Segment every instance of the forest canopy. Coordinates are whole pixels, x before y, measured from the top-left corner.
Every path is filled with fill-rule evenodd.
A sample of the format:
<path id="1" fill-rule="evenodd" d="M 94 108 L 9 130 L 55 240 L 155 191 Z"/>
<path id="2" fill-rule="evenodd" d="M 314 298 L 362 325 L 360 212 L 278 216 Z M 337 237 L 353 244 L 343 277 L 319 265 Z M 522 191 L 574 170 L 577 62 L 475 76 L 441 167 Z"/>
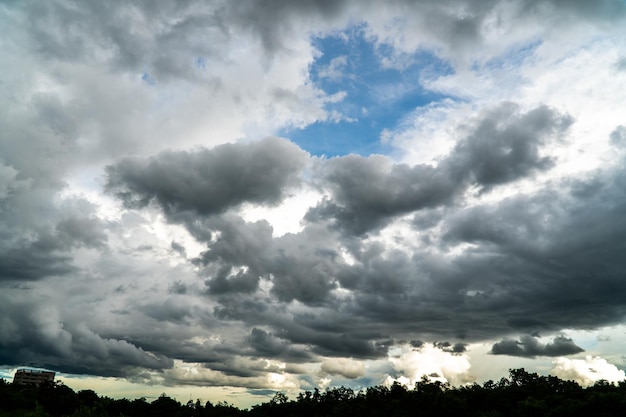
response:
<path id="1" fill-rule="evenodd" d="M 407 387 L 396 382 L 390 386 L 380 385 L 356 391 L 345 387 L 301 392 L 295 399 L 291 399 L 281 392 L 276 392 L 271 400 L 248 409 L 240 409 L 226 402 L 211 403 L 191 400 L 184 404 L 164 394 L 150 403 L 145 399 L 114 399 L 99 395 L 91 390 L 74 391 L 61 382 L 42 384 L 38 386 L 13 384 L 0 378 L 0 417 L 141 417 L 145 416 L 164 417 L 244 416 L 248 417 L 291 416 L 377 416 L 394 417 L 431 415 L 444 416 L 496 417 L 515 416 L 616 416 L 626 408 L 626 381 L 615 384 L 602 380 L 585 388 L 572 381 L 566 381 L 554 376 L 543 376 L 520 369 L 511 369 L 508 377 L 495 381 L 489 380 L 482 385 L 475 383 L 458 387 L 432 380 L 425 376 L 412 387 Z"/>

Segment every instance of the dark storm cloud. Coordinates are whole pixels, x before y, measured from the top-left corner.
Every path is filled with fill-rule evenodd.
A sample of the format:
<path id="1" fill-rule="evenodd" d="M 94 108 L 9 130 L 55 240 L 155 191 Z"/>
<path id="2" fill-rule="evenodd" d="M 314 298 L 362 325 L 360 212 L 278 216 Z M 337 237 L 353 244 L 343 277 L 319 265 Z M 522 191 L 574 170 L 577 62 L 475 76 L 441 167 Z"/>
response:
<path id="1" fill-rule="evenodd" d="M 108 180 L 107 189 L 121 199 L 129 207 L 144 207 L 153 200 L 169 215 L 187 211 L 207 216 L 223 212 L 229 208 L 247 202 L 270 205 L 279 203 L 285 195 L 285 189 L 298 184 L 298 175 L 306 160 L 306 153 L 289 141 L 276 138 L 268 138 L 263 140 L 246 144 L 231 144 L 221 145 L 209 150 L 202 150 L 194 152 L 167 152 L 149 160 L 127 159 L 107 167 Z"/>
<path id="2" fill-rule="evenodd" d="M 520 340 L 504 340 L 493 345 L 491 353 L 495 355 L 504 355 L 526 357 L 546 356 L 553 357 L 569 355 L 585 351 L 575 344 L 572 339 L 566 337 L 561 335 L 554 338 L 552 342 L 543 344 L 535 337 L 527 335 L 520 338 Z"/>
<path id="3" fill-rule="evenodd" d="M 289 234 L 276 238 L 272 238 L 272 228 L 266 221 L 246 222 L 236 216 L 225 216 L 209 221 L 207 226 L 220 233 L 216 240 L 207 244 L 208 248 L 195 262 L 205 267 L 203 274 L 208 276 L 207 284 L 210 293 L 215 294 L 238 293 L 248 293 L 257 289 L 260 278 L 272 280 L 272 292 L 279 300 L 287 302 L 295 299 L 307 303 L 317 303 L 326 299 L 329 293 L 335 286 L 336 255 L 338 248 L 338 243 L 331 233 L 324 228 L 311 226 L 298 235 Z"/>
<path id="4" fill-rule="evenodd" d="M 247 340 L 250 346 L 258 353 L 263 356 L 273 357 L 285 351 L 288 346 L 284 341 L 281 341 L 274 337 L 269 333 L 257 328 L 253 328 Z"/>
<path id="5" fill-rule="evenodd" d="M 232 266 L 224 266 L 217 271 L 206 283 L 210 294 L 241 293 L 248 293 L 253 292 L 257 289 L 260 277 L 259 275 L 249 271 L 242 271 L 232 272 Z"/>
<path id="6" fill-rule="evenodd" d="M 250 292 L 256 289 L 259 279 L 268 273 L 266 264 L 271 256 L 272 238 L 272 228 L 266 221 L 246 222 L 236 216 L 224 216 L 211 221 L 208 226 L 210 231 L 219 231 L 219 235 L 215 241 L 210 243 L 207 251 L 203 252 L 199 258 L 194 261 L 198 264 L 208 266 L 204 273 L 209 277 L 207 284 L 210 293 L 223 294 L 233 292 Z"/>
<path id="7" fill-rule="evenodd" d="M 434 214 L 444 233 L 443 241 L 433 237 L 432 247 L 441 253 L 426 251 L 404 252 L 382 242 L 367 242 L 321 223 L 308 223 L 301 232 L 275 237 L 267 221 L 247 222 L 233 213 L 204 212 L 186 200 L 188 194 L 172 194 L 158 203 L 171 220 L 183 223 L 194 236 L 207 244 L 207 250 L 194 260 L 207 284 L 207 296 L 219 303 L 213 312 L 218 320 L 240 322 L 258 329 L 247 338 L 251 350 L 237 349 L 237 355 L 276 355 L 297 360 L 284 348 L 283 341 L 309 347 L 312 354 L 369 358 L 383 357 L 394 340 L 406 340 L 407 334 L 421 338 L 460 338 L 468 342 L 501 337 L 517 330 L 555 332 L 563 328 L 587 328 L 616 322 L 626 310 L 618 296 L 622 291 L 619 276 L 625 231 L 619 225 L 618 213 L 625 202 L 619 192 L 624 174 L 617 169 L 578 181 L 567 180 L 549 185 L 534 194 L 516 195 L 500 202 L 464 207 L 460 199 Z M 409 199 L 398 186 L 428 180 L 416 173 L 435 172 L 458 180 L 463 192 L 469 185 L 490 188 L 541 172 L 551 165 L 540 153 L 540 146 L 564 133 L 572 120 L 548 108 L 540 107 L 524 113 L 508 103 L 488 112 L 473 124 L 464 140 L 436 167 L 397 167 L 382 159 L 383 167 L 371 162 L 377 158 L 345 157 L 320 163 L 328 168 L 321 183 L 335 187 L 330 201 L 340 202 L 358 217 L 363 211 L 370 224 L 403 212 L 410 213 L 427 204 L 403 203 Z M 312 309 L 312 318 L 298 317 L 295 322 L 281 318 L 283 309 L 295 299 Z M 368 219 L 386 197 L 397 206 L 383 211 Z M 462 353 L 465 342 L 438 347 L 452 353 Z M 262 281 L 273 304 L 256 299 Z M 465 243 L 472 248 L 447 256 L 449 250 Z M 335 295 L 335 289 L 350 290 L 350 298 L 342 299 Z M 553 352 L 564 345 L 559 338 L 556 345 L 543 350 Z M 353 260 L 349 263 L 339 254 L 346 249 Z M 375 197 L 368 196 L 367 189 L 376 189 Z M 485 164 L 477 156 L 486 152 Z M 178 169 L 193 168 L 188 165 L 177 164 Z M 236 372 L 222 363 L 224 371 Z M 137 176 L 143 178 L 143 173 L 138 167 Z"/>
<path id="8" fill-rule="evenodd" d="M 357 334 L 344 333 L 342 334 L 328 334 L 316 335 L 307 330 L 301 334 L 289 333 L 285 334 L 292 340 L 300 341 L 298 343 L 311 343 L 313 352 L 321 355 L 333 357 L 337 356 L 344 357 L 351 357 L 357 359 L 375 359 L 385 357 L 393 341 L 385 340 L 378 340 L 366 337 L 362 337 Z"/>
<path id="9" fill-rule="evenodd" d="M 498 202 L 448 210 L 444 226 L 444 240 L 432 242 L 440 246 L 441 254 L 433 255 L 426 251 L 415 251 L 411 257 L 375 243 L 352 247 L 351 254 L 356 262 L 337 265 L 337 276 L 342 287 L 353 290 L 350 304 L 340 304 L 343 311 L 350 312 L 356 327 L 371 326 L 397 338 L 412 331 L 418 337 L 465 337 L 468 341 L 489 339 L 518 330 L 555 332 L 565 328 L 591 328 L 620 322 L 626 312 L 626 307 L 621 296 L 626 290 L 622 278 L 626 231 L 620 219 L 626 207 L 623 166 L 617 166 L 579 180 L 563 180 L 549 185 L 534 194 L 516 195 Z M 545 352 L 556 352 L 567 344 L 561 338 Z M 457 245 L 471 245 L 466 249 L 452 255 L 445 254 Z"/>
<path id="10" fill-rule="evenodd" d="M 486 188 L 520 179 L 534 172 L 546 170 L 555 164 L 551 158 L 540 155 L 540 146 L 562 135 L 573 121 L 569 116 L 564 116 L 544 105 L 521 115 L 517 106 L 513 103 L 504 103 L 486 114 L 477 124 L 470 135 L 463 140 L 456 146 L 451 155 L 444 163 L 454 172 L 453 177 L 470 178 L 473 184 Z"/>
<path id="11" fill-rule="evenodd" d="M 425 344 L 426 343 L 420 340 L 412 340 L 409 342 L 411 346 L 417 350 L 420 350 Z"/>
<path id="12" fill-rule="evenodd" d="M 215 362 L 205 365 L 207 369 L 220 372 L 227 376 L 239 377 L 242 378 L 263 377 L 269 372 L 281 372 L 281 369 L 276 365 L 270 365 L 264 360 L 243 360 L 233 355 L 224 358 L 218 362 Z"/>
<path id="13" fill-rule="evenodd" d="M 333 197 L 324 201 L 307 213 L 306 219 L 310 221 L 321 221 L 327 219 L 334 219 L 339 227 L 358 234 L 383 225 L 393 216 L 445 203 L 455 196 L 460 186 L 447 173 L 427 165 L 419 165 L 412 167 L 405 165 L 393 165 L 386 157 L 378 156 L 365 157 L 351 155 L 346 157 L 334 158 L 323 164 L 324 179 L 332 191 Z"/>
<path id="14" fill-rule="evenodd" d="M 63 372 L 74 373 L 85 373 L 109 376 L 125 376 L 130 369 L 137 367 L 148 369 L 164 369 L 172 366 L 172 361 L 164 356 L 151 354 L 123 340 L 102 337 L 93 331 L 84 323 L 73 321 L 65 321 L 55 305 L 49 305 L 47 299 L 27 300 L 22 295 L 13 293 L 13 297 L 1 296 L 0 311 L 3 318 L 3 325 L 0 329 L 0 363 L 7 365 L 27 365 L 47 367 Z"/>
<path id="15" fill-rule="evenodd" d="M 72 256 L 65 251 L 65 245 L 59 245 L 59 241 L 50 235 L 45 235 L 32 242 L 21 242 L 3 250 L 0 253 L 0 281 L 5 281 L 38 280 L 53 276 L 58 276 L 67 275 L 76 271 L 72 261 Z"/>
<path id="16" fill-rule="evenodd" d="M 572 122 L 571 118 L 545 106 L 541 106 L 522 114 L 514 103 L 504 103 L 484 114 L 484 116 L 475 122 L 469 134 L 435 167 L 423 164 L 410 167 L 406 165 L 394 165 L 388 158 L 381 156 L 362 157 L 353 155 L 328 160 L 323 163 L 320 169 L 325 185 L 330 188 L 332 195 L 307 213 L 306 219 L 310 221 L 321 221 L 332 218 L 339 228 L 358 234 L 382 227 L 394 216 L 448 204 L 461 195 L 472 186 L 487 189 L 523 178 L 551 167 L 555 161 L 540 154 L 540 147 L 547 142 L 557 139 L 564 133 Z"/>
<path id="17" fill-rule="evenodd" d="M 0 248 L 0 280 L 38 280 L 53 276 L 62 276 L 78 271 L 73 264 L 72 248 L 83 246 L 90 248 L 104 248 L 106 239 L 101 222 L 95 219 L 82 217 L 71 217 L 59 222 L 54 231 L 42 231 L 32 240 L 26 238 L 16 241 L 7 240 Z"/>
<path id="18" fill-rule="evenodd" d="M 459 343 L 452 344 L 449 342 L 433 342 L 433 346 L 445 352 L 456 354 L 460 354 L 466 352 L 467 348 L 467 344 L 458 342 Z"/>
<path id="19" fill-rule="evenodd" d="M 272 358 L 277 358 L 282 360 L 298 362 L 309 361 L 314 357 L 302 346 L 298 347 L 287 340 L 281 339 L 270 333 L 255 327 L 246 339 L 249 347 L 253 349 L 255 355 L 259 357 Z"/>
<path id="20" fill-rule="evenodd" d="M 392 343 L 378 322 L 369 324 L 367 319 L 352 316 L 349 312 L 338 312 L 339 306 L 329 299 L 326 308 L 316 305 L 312 306 L 309 313 L 294 315 L 286 311 L 286 305 L 275 299 L 258 299 L 258 296 L 238 295 L 239 296 L 219 299 L 223 306 L 216 310 L 217 317 L 221 320 L 245 323 L 249 326 L 262 326 L 273 330 L 256 330 L 246 340 L 261 351 L 272 352 L 282 358 L 288 358 L 292 362 L 308 362 L 313 355 L 324 355 L 359 358 L 363 359 L 384 357 Z M 290 344 L 289 350 L 281 351 L 284 343 Z M 236 348 L 241 354 L 250 355 L 244 349 Z M 255 356 L 262 354 L 256 351 Z"/>
<path id="21" fill-rule="evenodd" d="M 332 234 L 320 228 L 313 227 L 305 229 L 301 234 L 287 234 L 276 240 L 275 251 L 276 251 L 271 263 L 272 281 L 274 286 L 271 291 L 281 300 L 287 302 L 295 299 L 305 303 L 315 304 L 322 302 L 328 298 L 330 291 L 336 288 L 336 276 L 338 243 Z"/>
<path id="22" fill-rule="evenodd" d="M 209 296 L 217 297 L 220 306 L 215 309 L 216 318 L 268 327 L 276 339 L 269 337 L 270 331 L 258 330 L 248 339 L 256 351 L 283 356 L 281 340 L 310 347 L 315 354 L 370 358 L 384 356 L 391 339 L 405 337 L 408 332 L 420 337 L 462 337 L 470 341 L 487 339 L 510 333 L 516 329 L 554 331 L 564 328 L 583 328 L 615 322 L 624 313 L 618 276 L 623 228 L 608 225 L 617 223 L 623 199 L 613 191 L 620 188 L 622 172 L 609 171 L 584 181 L 557 183 L 534 194 L 513 196 L 498 203 L 448 209 L 441 249 L 464 243 L 472 244 L 473 248 L 450 257 L 417 252 L 411 255 L 391 248 L 380 242 L 364 243 L 314 224 L 307 225 L 302 232 L 275 238 L 267 221 L 247 222 L 235 215 L 225 215 L 184 223 L 195 236 L 217 236 L 207 242 L 208 250 L 194 261 L 203 268 Z M 316 308 L 329 308 L 332 313 L 312 319 L 297 318 L 297 322 L 288 324 L 270 311 L 292 300 L 298 300 Z M 278 304 L 274 307 L 253 298 L 263 279 L 270 284 L 270 293 Z M 339 285 L 352 291 L 349 300 L 336 299 L 332 292 Z M 355 262 L 348 264 L 340 256 L 339 240 L 345 243 Z M 453 353 L 462 353 L 465 344 L 438 346 Z M 533 152 L 525 152 L 524 157 L 541 165 Z M 585 233 L 575 233 L 581 224 L 586 224 Z M 350 323 L 341 324 L 346 315 L 350 315 Z M 461 155 L 472 154 L 463 147 Z M 485 184 L 495 182 L 489 177 Z"/>
<path id="23" fill-rule="evenodd" d="M 626 266 L 622 256 L 626 229 L 620 219 L 626 203 L 622 190 L 624 186 L 624 171 L 620 168 L 584 180 L 562 183 L 531 196 L 517 196 L 493 205 L 483 205 L 464 210 L 448 219 L 448 241 L 469 243 L 475 246 L 438 271 L 440 276 L 448 276 L 450 288 L 457 292 L 472 291 L 472 296 L 464 299 L 469 308 L 492 308 L 508 319 L 511 327 L 524 327 L 535 330 L 574 327 L 578 328 L 593 327 L 620 321 L 626 309 L 620 295 L 626 290 L 622 278 L 622 272 Z"/>
<path id="24" fill-rule="evenodd" d="M 184 324 L 186 320 L 190 319 L 193 314 L 193 310 L 185 303 L 178 300 L 177 302 L 174 298 L 169 298 L 162 301 L 150 303 L 142 304 L 136 307 L 138 311 L 140 311 L 144 314 L 160 323 L 169 322 L 177 324 Z"/>
<path id="25" fill-rule="evenodd" d="M 361 294 L 394 295 L 405 294 L 413 289 L 418 283 L 415 278 L 415 265 L 410 256 L 399 250 L 389 250 L 383 243 L 364 245 L 359 252 L 355 253 L 359 262 L 353 265 L 343 265 L 338 274 L 338 278 L 343 288 L 354 290 Z"/>

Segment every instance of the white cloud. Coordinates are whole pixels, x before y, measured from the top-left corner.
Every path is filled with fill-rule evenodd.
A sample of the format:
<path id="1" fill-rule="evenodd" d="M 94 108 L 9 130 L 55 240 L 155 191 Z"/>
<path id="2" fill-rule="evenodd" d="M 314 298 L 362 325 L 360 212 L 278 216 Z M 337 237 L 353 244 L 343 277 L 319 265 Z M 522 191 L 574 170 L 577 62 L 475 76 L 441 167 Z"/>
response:
<path id="1" fill-rule="evenodd" d="M 365 368 L 362 361 L 358 361 L 348 358 L 332 358 L 324 361 L 321 365 L 321 371 L 331 375 L 340 375 L 346 378 L 353 379 L 363 376 L 365 372 Z"/>
<path id="2" fill-rule="evenodd" d="M 437 380 L 450 383 L 456 385 L 467 381 L 469 377 L 470 364 L 468 356 L 465 353 L 461 354 L 453 354 L 437 348 L 429 344 L 425 344 L 421 348 L 417 349 L 409 345 L 403 345 L 393 348 L 390 352 L 389 360 L 392 364 L 394 369 L 399 376 L 395 377 L 388 376 L 386 379 L 387 384 L 391 382 L 396 381 L 408 386 L 412 386 L 421 379 L 424 375 L 428 376 L 432 380 Z"/>
<path id="3" fill-rule="evenodd" d="M 335 81 L 341 79 L 343 76 L 343 72 L 347 65 L 347 57 L 343 55 L 331 59 L 330 63 L 325 67 L 321 68 L 318 72 L 318 76 L 321 78 L 328 78 Z"/>
<path id="4" fill-rule="evenodd" d="M 585 359 L 571 359 L 563 357 L 555 359 L 551 373 L 560 378 L 566 380 L 572 380 L 582 385 L 587 386 L 592 384 L 600 380 L 605 380 L 609 382 L 618 382 L 623 381 L 626 377 L 624 370 L 621 370 L 614 365 L 608 362 L 603 358 L 596 356 L 586 356 Z"/>
<path id="5" fill-rule="evenodd" d="M 445 155 L 463 134 L 467 121 L 476 117 L 483 109 L 505 101 L 513 101 L 526 110 L 539 105 L 547 105 L 573 117 L 574 123 L 563 138 L 544 148 L 542 152 L 558 161 L 554 168 L 542 175 L 541 182 L 605 167 L 615 159 L 614 133 L 623 122 L 622 103 L 626 102 L 626 90 L 614 86 L 626 83 L 626 72 L 617 70 L 616 64 L 626 51 L 618 37 L 609 33 L 602 37 L 579 39 L 564 46 L 557 57 L 547 55 L 543 44 L 522 52 L 504 55 L 488 65 L 479 66 L 471 71 L 458 72 L 431 80 L 424 80 L 426 88 L 455 97 L 464 97 L 464 100 L 445 100 L 419 108 L 404 118 L 401 124 L 384 132 L 382 139 L 396 147 L 403 162 L 414 163 L 433 162 Z M 535 185 L 540 183 L 533 179 Z"/>

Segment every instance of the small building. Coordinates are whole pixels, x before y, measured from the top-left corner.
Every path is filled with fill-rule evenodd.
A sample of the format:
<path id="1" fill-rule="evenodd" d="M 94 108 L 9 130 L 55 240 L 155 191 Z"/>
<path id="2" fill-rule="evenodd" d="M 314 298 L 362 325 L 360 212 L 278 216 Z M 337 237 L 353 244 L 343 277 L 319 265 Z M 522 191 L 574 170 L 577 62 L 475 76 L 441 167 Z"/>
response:
<path id="1" fill-rule="evenodd" d="M 50 371 L 36 370 L 24 369 L 20 369 L 16 371 L 13 380 L 13 384 L 28 385 L 39 385 L 43 383 L 50 383 L 54 382 L 55 372 Z"/>

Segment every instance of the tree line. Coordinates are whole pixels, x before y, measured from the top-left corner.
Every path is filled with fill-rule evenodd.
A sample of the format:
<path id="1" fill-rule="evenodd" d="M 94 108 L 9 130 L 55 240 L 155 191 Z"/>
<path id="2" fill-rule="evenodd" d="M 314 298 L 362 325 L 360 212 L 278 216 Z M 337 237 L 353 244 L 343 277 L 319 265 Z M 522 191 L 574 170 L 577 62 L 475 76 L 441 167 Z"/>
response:
<path id="1" fill-rule="evenodd" d="M 425 377 L 410 388 L 398 383 L 388 386 L 380 385 L 357 391 L 344 387 L 301 392 L 294 400 L 279 392 L 270 400 L 249 409 L 240 409 L 225 402 L 203 403 L 199 400 L 182 403 L 164 394 L 150 403 L 143 398 L 133 400 L 108 398 L 89 390 L 75 391 L 59 382 L 35 386 L 11 384 L 0 378 L 0 417 L 250 417 L 322 417 L 337 416 L 382 417 L 452 416 L 457 417 L 519 417 L 533 416 L 562 417 L 593 416 L 597 417 L 626 415 L 626 381 L 614 384 L 602 380 L 584 389 L 575 382 L 562 380 L 554 376 L 543 376 L 520 369 L 511 369 L 508 377 L 495 382 L 490 380 L 482 385 L 476 383 L 457 387 L 437 381 L 432 381 Z"/>

